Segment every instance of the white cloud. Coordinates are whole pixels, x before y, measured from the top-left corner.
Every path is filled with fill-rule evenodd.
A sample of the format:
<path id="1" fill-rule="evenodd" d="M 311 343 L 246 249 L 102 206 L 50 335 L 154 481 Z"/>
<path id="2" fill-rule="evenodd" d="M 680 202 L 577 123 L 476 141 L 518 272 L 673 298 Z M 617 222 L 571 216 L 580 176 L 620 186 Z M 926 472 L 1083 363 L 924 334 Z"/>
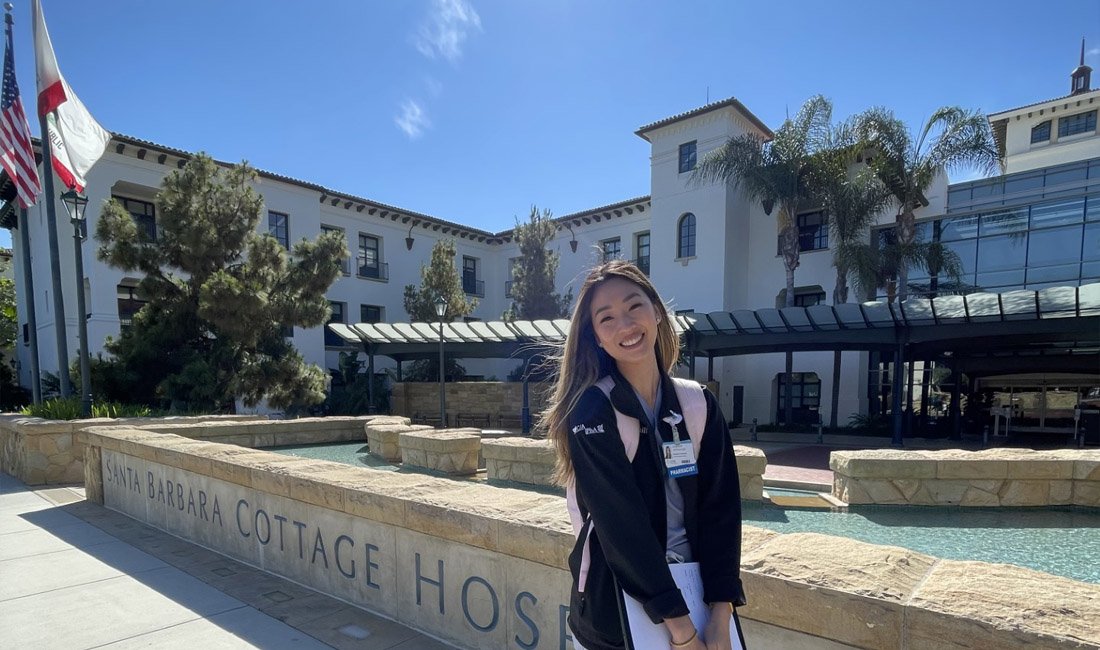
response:
<path id="1" fill-rule="evenodd" d="M 1100 56 L 1100 48 L 1093 48 L 1086 51 L 1086 57 L 1091 58 L 1095 57 Z"/>
<path id="2" fill-rule="evenodd" d="M 412 99 L 407 99 L 401 104 L 400 112 L 394 119 L 396 125 L 411 139 L 416 139 L 422 135 L 425 129 L 430 128 L 430 122 L 422 106 Z"/>
<path id="3" fill-rule="evenodd" d="M 463 44 L 472 31 L 482 31 L 480 18 L 472 6 L 464 0 L 433 0 L 431 14 L 421 26 L 414 38 L 414 43 L 418 50 L 428 58 L 442 57 L 453 62 L 461 57 Z"/>

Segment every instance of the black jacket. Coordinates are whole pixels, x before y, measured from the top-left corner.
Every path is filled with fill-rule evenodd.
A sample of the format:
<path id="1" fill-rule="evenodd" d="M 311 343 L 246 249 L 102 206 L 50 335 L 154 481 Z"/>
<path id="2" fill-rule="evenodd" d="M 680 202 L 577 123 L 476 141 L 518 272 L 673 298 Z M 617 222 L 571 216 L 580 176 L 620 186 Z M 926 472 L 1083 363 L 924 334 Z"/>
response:
<path id="1" fill-rule="evenodd" d="M 568 561 L 573 577 L 569 621 L 574 637 L 589 650 L 610 650 L 624 646 L 614 577 L 622 589 L 641 602 L 653 623 L 689 613 L 668 569 L 665 557 L 667 530 L 664 464 L 659 451 L 660 441 L 649 431 L 646 416 L 631 386 L 616 370 L 610 403 L 598 386 L 587 389 L 568 419 L 570 452 L 575 474 L 578 505 L 587 520 Z M 706 391 L 707 419 L 698 459 L 698 475 L 677 479 L 684 499 L 684 522 L 694 561 L 700 562 L 705 602 L 728 601 L 743 605 L 745 599 L 739 575 L 741 515 L 738 473 L 726 424 L 714 397 Z M 618 431 L 613 407 L 622 413 L 640 420 L 640 442 L 633 462 L 628 461 Z M 682 413 L 671 378 L 662 375 L 662 405 L 657 417 L 660 439 L 673 441 L 671 426 L 662 419 L 672 411 Z M 591 525 L 590 560 L 584 593 L 577 593 L 577 583 L 584 541 Z M 687 439 L 686 428 L 681 428 L 680 439 Z"/>

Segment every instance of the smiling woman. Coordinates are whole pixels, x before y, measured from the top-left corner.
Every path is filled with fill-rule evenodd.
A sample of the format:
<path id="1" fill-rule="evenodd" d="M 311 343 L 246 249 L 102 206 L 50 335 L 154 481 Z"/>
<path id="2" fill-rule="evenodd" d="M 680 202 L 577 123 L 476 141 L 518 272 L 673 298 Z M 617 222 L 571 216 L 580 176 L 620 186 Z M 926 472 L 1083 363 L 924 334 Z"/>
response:
<path id="1" fill-rule="evenodd" d="M 740 539 L 741 517 L 737 469 L 724 419 L 713 397 L 695 383 L 668 376 L 678 357 L 678 341 L 665 306 L 647 276 L 631 263 L 615 259 L 591 270 L 581 288 L 562 355 L 557 386 L 543 420 L 557 451 L 557 479 L 566 486 L 577 540 L 569 559 L 573 582 L 568 623 L 576 641 L 589 650 L 621 648 L 636 634 L 647 634 L 676 648 L 743 648 L 732 607 L 746 603 L 739 575 Z M 670 564 L 683 564 L 699 571 L 703 603 L 689 610 L 690 586 L 674 577 Z M 644 613 L 622 615 L 637 602 Z"/>

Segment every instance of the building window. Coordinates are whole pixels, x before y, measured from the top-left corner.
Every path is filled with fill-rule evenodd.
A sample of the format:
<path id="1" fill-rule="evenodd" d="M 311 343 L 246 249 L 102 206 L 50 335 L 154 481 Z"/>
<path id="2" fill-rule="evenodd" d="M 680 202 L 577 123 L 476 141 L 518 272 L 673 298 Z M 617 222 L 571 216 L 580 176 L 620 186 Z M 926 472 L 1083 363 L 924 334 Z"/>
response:
<path id="1" fill-rule="evenodd" d="M 473 257 L 463 256 L 462 261 L 462 284 L 464 292 L 468 295 L 480 297 L 484 297 L 484 282 L 478 279 L 478 259 Z"/>
<path id="2" fill-rule="evenodd" d="M 684 143 L 679 146 L 679 173 L 684 173 L 689 172 L 695 169 L 697 161 L 697 141 L 693 141 Z"/>
<path id="3" fill-rule="evenodd" d="M 357 260 L 357 272 L 360 277 L 382 280 L 388 280 L 387 265 L 381 262 L 380 256 L 381 252 L 380 239 L 375 236 L 360 233 Z"/>
<path id="4" fill-rule="evenodd" d="M 820 404 L 820 395 L 821 383 L 816 373 L 791 373 L 792 417 L 793 423 L 800 424 L 817 424 Z M 784 419 L 784 405 L 786 390 L 786 373 L 778 373 L 777 378 L 777 401 L 776 422 L 782 423 Z"/>
<path id="5" fill-rule="evenodd" d="M 155 214 L 155 205 L 149 202 L 117 196 L 111 197 L 122 205 L 124 209 L 131 214 L 138 227 L 139 234 L 143 233 L 147 241 L 156 241 L 157 236 Z"/>
<path id="6" fill-rule="evenodd" d="M 1033 127 L 1031 131 L 1031 142 L 1032 144 L 1048 142 L 1050 140 L 1051 128 L 1051 121 L 1048 120 Z"/>
<path id="7" fill-rule="evenodd" d="M 272 211 L 268 211 L 268 231 L 284 248 L 289 249 L 289 240 L 288 215 Z"/>
<path id="8" fill-rule="evenodd" d="M 823 291 L 817 291 L 801 293 L 796 289 L 794 301 L 794 305 L 800 307 L 807 307 L 819 305 L 824 303 L 826 299 L 826 293 Z"/>
<path id="9" fill-rule="evenodd" d="M 678 222 L 677 257 L 682 258 L 694 257 L 696 253 L 696 219 L 694 214 L 690 213 L 685 213 Z"/>
<path id="10" fill-rule="evenodd" d="M 1090 132 L 1096 130 L 1097 110 L 1091 111 L 1065 117 L 1059 118 L 1058 131 L 1059 138 Z"/>
<path id="11" fill-rule="evenodd" d="M 635 235 L 636 264 L 641 271 L 647 275 L 650 273 L 650 232 L 643 232 Z"/>
<path id="12" fill-rule="evenodd" d="M 327 327 L 327 324 L 336 323 L 346 323 L 346 305 L 344 302 L 330 301 L 330 316 L 324 329 L 324 342 L 327 347 L 342 347 L 346 345 L 345 340 Z"/>
<path id="13" fill-rule="evenodd" d="M 147 301 L 137 294 L 137 283 L 129 280 L 128 282 L 117 286 L 117 304 L 118 316 L 121 330 L 125 332 L 132 324 L 133 318 L 147 302 Z"/>
<path id="14" fill-rule="evenodd" d="M 383 322 L 383 306 L 360 304 L 360 322 L 365 323 L 378 323 Z"/>
<path id="15" fill-rule="evenodd" d="M 340 237 L 344 242 L 346 247 L 345 231 L 340 228 L 325 225 L 321 225 L 321 230 L 322 234 L 333 233 L 338 233 Z M 346 258 L 341 261 L 341 271 L 345 274 L 349 274 L 349 262 Z"/>
<path id="16" fill-rule="evenodd" d="M 610 239 L 601 241 L 602 262 L 607 262 L 612 260 L 621 258 L 621 239 L 619 238 Z"/>
<path id="17" fill-rule="evenodd" d="M 799 251 L 819 250 L 828 248 L 828 224 L 823 213 L 819 211 L 797 215 L 796 224 L 798 229 Z"/>

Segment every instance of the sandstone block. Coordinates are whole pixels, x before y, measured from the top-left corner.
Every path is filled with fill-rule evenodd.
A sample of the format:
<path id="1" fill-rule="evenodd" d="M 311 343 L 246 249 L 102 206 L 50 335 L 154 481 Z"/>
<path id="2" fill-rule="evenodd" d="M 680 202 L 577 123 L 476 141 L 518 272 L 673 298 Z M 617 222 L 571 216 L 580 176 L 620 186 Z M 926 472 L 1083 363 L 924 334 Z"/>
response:
<path id="1" fill-rule="evenodd" d="M 932 503 L 938 505 L 960 505 L 966 492 L 971 488 L 969 481 L 963 480 L 936 480 L 924 482 L 924 487 Z"/>
<path id="2" fill-rule="evenodd" d="M 1075 480 L 1073 483 L 1073 505 L 1100 507 L 1100 481 L 1091 481 Z"/>
<path id="3" fill-rule="evenodd" d="M 835 451 L 830 454 L 830 467 L 835 472 L 857 478 L 900 478 L 911 479 L 934 478 L 936 474 L 936 461 L 928 456 L 928 452 L 908 450 L 862 450 L 858 451 Z"/>
<path id="4" fill-rule="evenodd" d="M 1100 642 L 1100 585 L 1075 581 L 1016 566 L 945 560 L 939 560 L 910 600 L 907 620 L 910 636 L 908 648 L 995 648 L 1009 650 L 1029 648 L 1071 648 L 1096 647 Z"/>
<path id="5" fill-rule="evenodd" d="M 739 478 L 740 495 L 742 500 L 763 501 L 763 477 L 758 475 L 750 476 L 741 475 Z"/>
<path id="6" fill-rule="evenodd" d="M 748 605 L 741 610 L 743 616 L 863 648 L 904 648 L 902 640 L 905 604 L 934 561 L 932 557 L 895 547 L 876 546 L 842 538 L 808 533 L 778 535 L 742 555 L 742 575 L 747 593 L 752 594 Z"/>
<path id="7" fill-rule="evenodd" d="M 1039 480 L 1032 481 L 1028 480 L 1007 480 L 1000 490 L 1001 506 L 1041 506 L 1050 504 L 1050 482 Z"/>
<path id="8" fill-rule="evenodd" d="M 1001 505 L 998 492 L 994 490 L 989 490 L 981 489 L 972 482 L 970 486 L 964 493 L 959 504 L 963 506 L 982 507 L 993 507 Z"/>
<path id="9" fill-rule="evenodd" d="M 937 479 L 1005 479 L 1008 475 L 1008 462 L 1004 460 L 971 458 L 962 460 L 938 460 L 936 475 Z"/>
<path id="10" fill-rule="evenodd" d="M 757 448 L 739 445 L 734 445 L 734 452 L 737 462 L 739 474 L 755 474 L 762 475 L 766 472 L 767 458 L 763 451 Z"/>

